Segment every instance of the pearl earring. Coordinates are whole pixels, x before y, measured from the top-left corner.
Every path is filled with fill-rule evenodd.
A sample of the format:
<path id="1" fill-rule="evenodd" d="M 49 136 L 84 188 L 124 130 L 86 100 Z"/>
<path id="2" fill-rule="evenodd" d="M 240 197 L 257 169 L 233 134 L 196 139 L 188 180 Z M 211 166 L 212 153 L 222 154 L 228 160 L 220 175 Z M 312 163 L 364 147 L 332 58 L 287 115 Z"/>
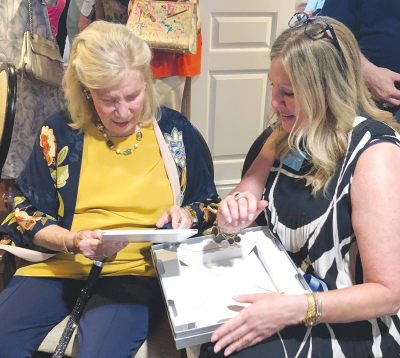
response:
<path id="1" fill-rule="evenodd" d="M 90 92 L 89 89 L 87 89 L 87 88 L 83 90 L 83 92 L 87 99 L 91 99 L 92 97 Z"/>

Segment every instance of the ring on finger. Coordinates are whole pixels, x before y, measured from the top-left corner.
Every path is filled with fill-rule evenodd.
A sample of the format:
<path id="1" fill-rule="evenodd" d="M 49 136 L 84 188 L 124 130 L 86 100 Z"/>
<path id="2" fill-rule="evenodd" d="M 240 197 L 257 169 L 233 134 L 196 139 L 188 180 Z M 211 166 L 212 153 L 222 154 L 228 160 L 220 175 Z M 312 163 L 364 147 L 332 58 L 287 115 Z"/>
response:
<path id="1" fill-rule="evenodd" d="M 239 192 L 237 193 L 235 193 L 233 198 L 234 198 L 235 201 L 239 201 L 242 197 L 243 199 L 243 195 Z"/>

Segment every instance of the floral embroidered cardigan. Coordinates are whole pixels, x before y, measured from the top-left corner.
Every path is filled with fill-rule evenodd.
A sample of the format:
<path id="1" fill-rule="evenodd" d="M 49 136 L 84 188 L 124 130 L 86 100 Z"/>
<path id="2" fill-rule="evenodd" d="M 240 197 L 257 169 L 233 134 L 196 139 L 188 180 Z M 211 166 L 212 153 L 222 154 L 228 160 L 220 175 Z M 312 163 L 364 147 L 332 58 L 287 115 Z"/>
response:
<path id="1" fill-rule="evenodd" d="M 44 122 L 27 165 L 17 180 L 15 190 L 15 211 L 8 215 L 0 228 L 0 238 L 6 236 L 12 240 L 16 246 L 47 252 L 52 252 L 36 245 L 31 241 L 35 234 L 44 227 L 55 224 L 70 230 L 75 210 L 83 149 L 84 134 L 72 129 L 68 124 L 70 120 L 68 113 L 57 113 Z M 161 118 L 158 123 L 175 164 L 179 177 L 181 206 L 190 205 L 196 212 L 199 222 L 199 231 L 203 231 L 207 226 L 211 226 L 215 216 L 217 204 L 219 200 L 212 176 L 207 166 L 207 160 L 196 133 L 189 121 L 180 113 L 165 107 L 161 107 Z"/>

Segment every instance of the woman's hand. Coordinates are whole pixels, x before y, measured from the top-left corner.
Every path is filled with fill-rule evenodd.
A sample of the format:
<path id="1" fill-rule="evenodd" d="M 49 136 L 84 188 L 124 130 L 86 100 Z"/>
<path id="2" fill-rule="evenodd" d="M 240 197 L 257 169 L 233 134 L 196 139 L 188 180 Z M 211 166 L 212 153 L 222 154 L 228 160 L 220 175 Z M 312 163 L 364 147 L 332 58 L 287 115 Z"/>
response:
<path id="1" fill-rule="evenodd" d="M 89 259 L 93 260 L 100 261 L 107 257 L 112 256 L 122 249 L 128 245 L 128 241 L 113 241 L 101 242 L 102 232 L 101 230 L 96 230 L 94 231 L 80 231 L 75 234 L 72 239 L 72 245 L 67 245 L 69 250 L 75 253 L 79 253 Z"/>
<path id="2" fill-rule="evenodd" d="M 256 344 L 268 338 L 285 327 L 291 325 L 300 323 L 307 313 L 307 300 L 306 295 L 284 295 L 276 293 L 259 293 L 261 294 L 242 295 L 232 298 L 240 303 L 251 303 L 251 305 L 241 310 L 239 314 L 217 329 L 211 337 L 211 342 L 215 342 L 214 351 L 219 352 L 222 348 L 227 347 L 223 355 L 227 356 L 234 352 Z"/>
<path id="3" fill-rule="evenodd" d="M 192 217 L 188 211 L 177 205 L 173 205 L 173 206 L 163 213 L 163 214 L 156 224 L 159 229 L 169 222 L 171 221 L 173 229 L 189 229 L 192 224 Z"/>
<path id="4" fill-rule="evenodd" d="M 268 202 L 264 200 L 259 200 L 251 193 L 246 191 L 241 193 L 236 192 L 229 195 L 220 203 L 217 216 L 219 227 L 223 229 L 242 228 L 249 226 L 268 204 Z"/>

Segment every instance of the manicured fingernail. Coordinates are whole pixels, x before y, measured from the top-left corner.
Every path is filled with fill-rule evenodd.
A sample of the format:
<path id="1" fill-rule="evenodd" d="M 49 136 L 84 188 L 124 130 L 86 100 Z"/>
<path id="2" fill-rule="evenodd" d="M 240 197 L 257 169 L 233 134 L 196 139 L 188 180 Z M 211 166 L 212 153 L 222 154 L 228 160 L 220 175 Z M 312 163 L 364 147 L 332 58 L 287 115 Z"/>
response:
<path id="1" fill-rule="evenodd" d="M 211 340 L 212 343 L 216 342 L 218 340 L 218 336 L 216 335 L 212 335 Z"/>
<path id="2" fill-rule="evenodd" d="M 242 222 L 241 222 L 244 227 L 246 223 L 244 219 Z"/>
<path id="3" fill-rule="evenodd" d="M 221 350 L 221 347 L 217 345 L 215 346 L 214 347 L 214 352 L 217 353 Z"/>
<path id="4" fill-rule="evenodd" d="M 227 220 L 228 223 L 232 223 L 232 218 L 230 217 L 228 217 Z"/>
<path id="5" fill-rule="evenodd" d="M 248 219 L 249 220 L 253 220 L 254 215 L 253 214 L 249 214 Z"/>
<path id="6" fill-rule="evenodd" d="M 224 356 L 229 356 L 232 352 L 230 350 L 226 350 L 224 353 Z"/>
<path id="7" fill-rule="evenodd" d="M 234 226 L 238 226 L 238 221 L 235 221 L 234 224 Z"/>

